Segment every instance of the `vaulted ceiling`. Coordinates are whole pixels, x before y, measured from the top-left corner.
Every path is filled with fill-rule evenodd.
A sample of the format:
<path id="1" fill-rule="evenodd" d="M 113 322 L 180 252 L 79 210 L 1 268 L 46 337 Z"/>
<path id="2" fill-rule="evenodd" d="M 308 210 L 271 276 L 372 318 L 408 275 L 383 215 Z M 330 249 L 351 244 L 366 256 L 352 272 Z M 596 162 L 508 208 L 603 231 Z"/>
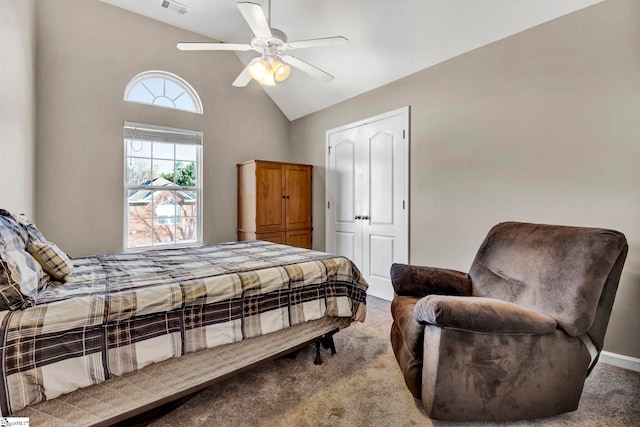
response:
<path id="1" fill-rule="evenodd" d="M 266 14 L 271 10 L 271 27 L 284 31 L 290 41 L 341 35 L 350 40 L 348 45 L 323 47 L 295 50 L 291 54 L 335 76 L 331 82 L 320 81 L 294 68 L 290 79 L 275 87 L 264 87 L 266 92 L 290 120 L 294 120 L 469 51 L 569 13 L 597 3 L 603 0 L 312 0 L 273 0 L 270 6 L 266 0 L 250 0 L 262 5 Z M 221 41 L 232 43 L 249 43 L 252 32 L 236 6 L 236 0 L 178 0 L 189 9 L 183 14 L 160 7 L 162 0 L 100 0 L 141 15 Z M 258 54 L 254 52 L 237 52 L 239 58 L 245 65 Z M 219 52 L 198 52 L 203 55 L 215 55 Z"/>

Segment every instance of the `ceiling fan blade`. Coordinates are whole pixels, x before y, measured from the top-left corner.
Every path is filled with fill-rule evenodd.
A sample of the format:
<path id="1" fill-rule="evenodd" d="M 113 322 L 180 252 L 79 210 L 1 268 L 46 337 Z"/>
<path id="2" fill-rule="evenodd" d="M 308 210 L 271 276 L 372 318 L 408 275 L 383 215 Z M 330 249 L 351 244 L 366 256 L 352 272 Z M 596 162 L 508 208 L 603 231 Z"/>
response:
<path id="1" fill-rule="evenodd" d="M 271 38 L 272 34 L 262 8 L 259 4 L 247 2 L 238 2 L 237 6 L 251 29 L 254 35 L 259 38 Z"/>
<path id="2" fill-rule="evenodd" d="M 224 43 L 220 42 L 182 42 L 177 44 L 177 48 L 182 51 L 203 51 L 207 50 L 218 51 L 248 51 L 252 49 L 251 45 L 247 44 Z"/>
<path id="3" fill-rule="evenodd" d="M 291 42 L 288 43 L 288 48 L 292 49 L 296 49 L 314 47 L 329 46 L 349 44 L 349 40 L 347 38 L 340 36 L 335 37 L 331 37 L 314 39 L 303 40 Z"/>
<path id="4" fill-rule="evenodd" d="M 237 77 L 232 84 L 235 87 L 246 87 L 251 80 L 251 77 L 246 67 L 242 69 L 242 71 Z"/>
<path id="5" fill-rule="evenodd" d="M 314 77 L 321 79 L 325 81 L 330 81 L 334 79 L 334 76 L 304 61 L 292 56 L 288 55 L 283 55 L 282 58 L 284 62 L 289 64 L 301 70 Z"/>

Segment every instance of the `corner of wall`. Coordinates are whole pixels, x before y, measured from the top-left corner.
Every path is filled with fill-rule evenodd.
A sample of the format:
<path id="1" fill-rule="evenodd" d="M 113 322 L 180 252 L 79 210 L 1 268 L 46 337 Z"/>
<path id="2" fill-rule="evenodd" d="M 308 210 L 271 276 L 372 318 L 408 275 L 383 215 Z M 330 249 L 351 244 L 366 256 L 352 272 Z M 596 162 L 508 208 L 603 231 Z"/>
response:
<path id="1" fill-rule="evenodd" d="M 34 217 L 35 211 L 35 85 L 35 63 L 36 59 L 35 26 L 35 0 L 16 0 L 0 2 L 0 60 L 2 75 L 0 79 L 0 112 L 0 127 L 3 132 L 0 148 L 0 167 L 5 177 L 10 177 L 11 185 L 5 186 L 0 197 L 0 207 Z"/>

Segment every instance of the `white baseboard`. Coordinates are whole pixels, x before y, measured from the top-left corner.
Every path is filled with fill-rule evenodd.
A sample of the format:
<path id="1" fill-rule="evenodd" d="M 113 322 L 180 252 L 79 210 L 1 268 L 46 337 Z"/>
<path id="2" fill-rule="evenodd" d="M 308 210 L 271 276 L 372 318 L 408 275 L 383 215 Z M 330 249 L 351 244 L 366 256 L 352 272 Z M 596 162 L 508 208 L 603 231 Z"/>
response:
<path id="1" fill-rule="evenodd" d="M 622 368 L 635 371 L 640 373 L 640 358 L 637 358 L 605 351 L 602 351 L 598 360 L 603 363 Z"/>

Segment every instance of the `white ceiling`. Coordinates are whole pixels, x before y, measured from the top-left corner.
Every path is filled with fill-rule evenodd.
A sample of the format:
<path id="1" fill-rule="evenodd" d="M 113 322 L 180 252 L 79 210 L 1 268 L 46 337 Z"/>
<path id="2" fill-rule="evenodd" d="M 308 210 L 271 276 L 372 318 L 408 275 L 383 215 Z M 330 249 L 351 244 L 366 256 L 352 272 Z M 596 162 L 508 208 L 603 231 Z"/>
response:
<path id="1" fill-rule="evenodd" d="M 336 77 L 331 83 L 317 80 L 295 68 L 290 78 L 278 86 L 264 89 L 289 119 L 294 120 L 451 58 L 474 49 L 603 0 L 271 0 L 271 26 L 285 32 L 290 41 L 341 35 L 349 39 L 349 45 L 294 50 L 289 53 L 322 69 Z M 236 0 L 178 0 L 190 9 L 184 16 L 160 7 L 161 0 L 100 0 L 132 12 L 221 41 L 233 43 L 249 43 L 251 32 L 236 6 Z M 245 64 L 258 53 L 252 52 L 237 52 L 238 57 Z M 268 7 L 267 0 L 250 0 L 263 5 L 266 14 Z M 215 55 L 219 52 L 199 52 L 203 55 Z"/>

